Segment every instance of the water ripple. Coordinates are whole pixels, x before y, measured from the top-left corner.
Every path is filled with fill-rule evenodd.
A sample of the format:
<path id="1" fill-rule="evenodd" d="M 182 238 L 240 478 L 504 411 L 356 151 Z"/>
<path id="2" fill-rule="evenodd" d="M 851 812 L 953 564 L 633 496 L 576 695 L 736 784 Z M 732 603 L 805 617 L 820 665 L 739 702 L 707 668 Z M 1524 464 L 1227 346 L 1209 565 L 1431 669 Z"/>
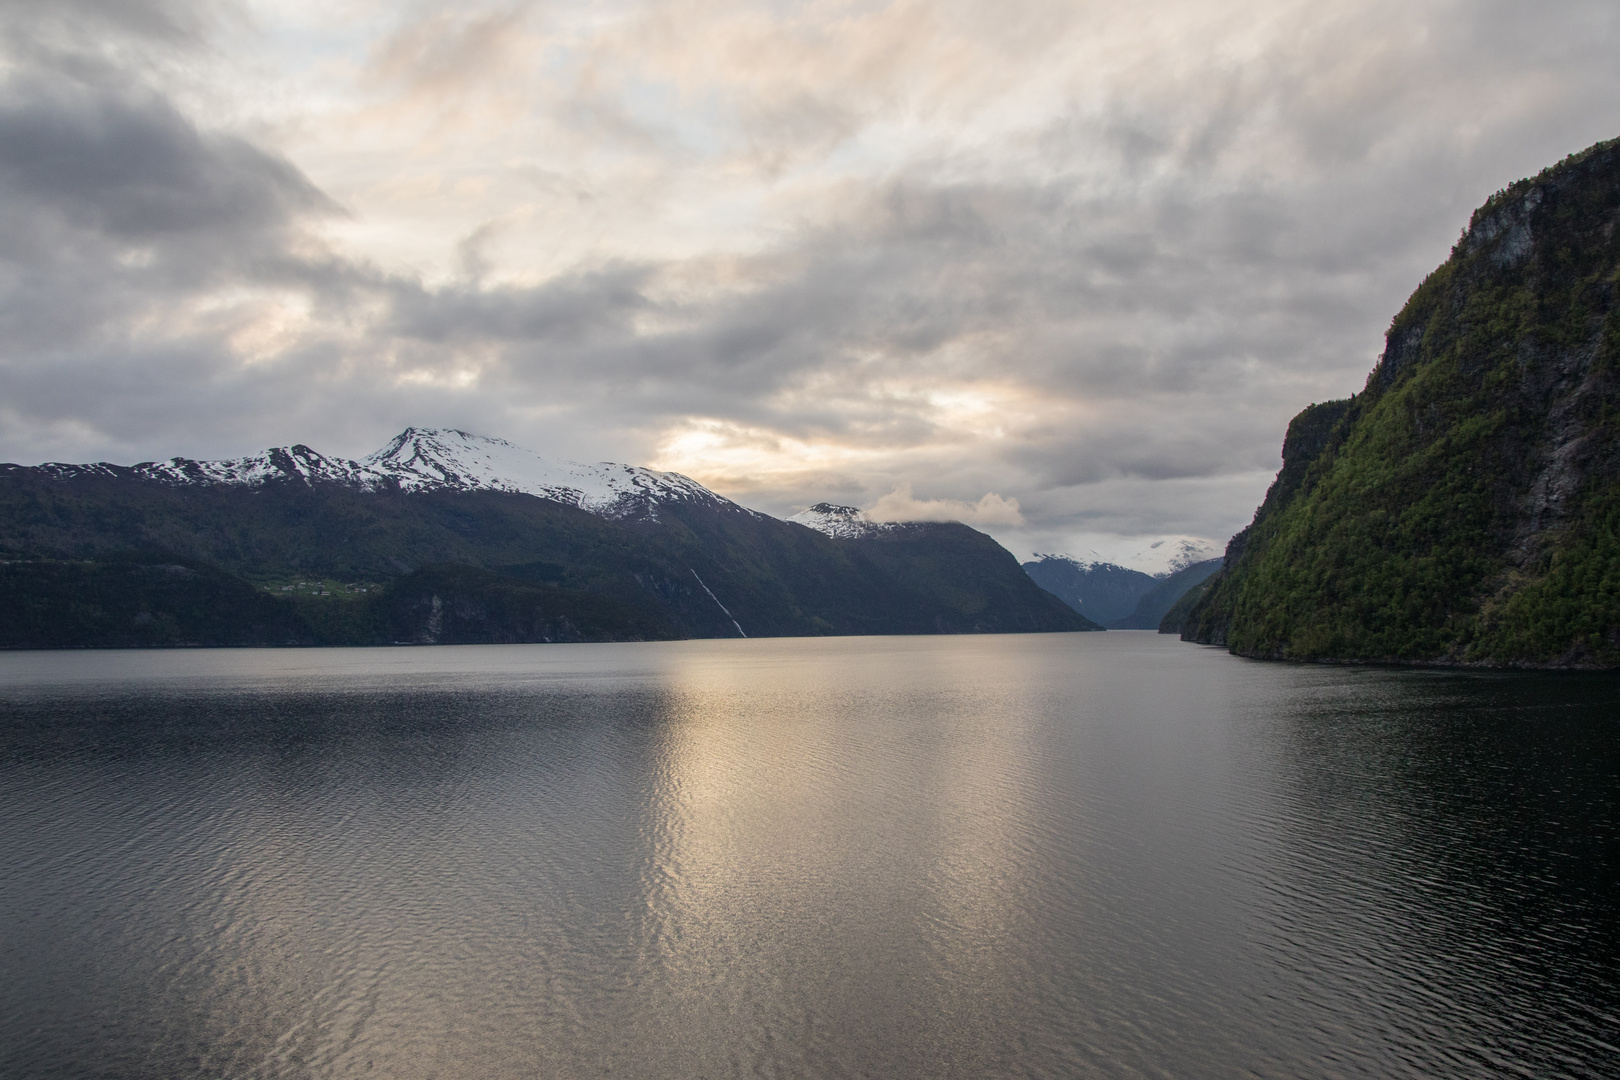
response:
<path id="1" fill-rule="evenodd" d="M 1619 1076 L 1620 680 L 1263 665 L 1141 633 L 1103 635 L 664 643 L 659 645 L 1 655 L 0 672 L 0 1072 L 9 1077 L 1370 1077 Z"/>

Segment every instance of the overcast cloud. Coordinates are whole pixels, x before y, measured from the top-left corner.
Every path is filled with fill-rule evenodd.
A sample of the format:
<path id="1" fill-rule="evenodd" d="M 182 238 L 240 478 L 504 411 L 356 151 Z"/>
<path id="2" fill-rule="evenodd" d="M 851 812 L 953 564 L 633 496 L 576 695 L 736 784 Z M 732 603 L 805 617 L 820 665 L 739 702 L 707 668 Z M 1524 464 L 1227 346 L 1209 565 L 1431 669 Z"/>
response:
<path id="1" fill-rule="evenodd" d="M 675 468 L 751 506 L 782 515 L 825 499 L 898 516 L 968 519 L 1015 549 L 1129 553 L 1164 535 L 1224 539 L 1247 520 L 1275 470 L 1285 422 L 1305 404 L 1359 390 L 1392 315 L 1490 192 L 1620 130 L 1620 8 L 1601 2 L 989 2 L 753 4 L 720 0 L 590 4 L 181 3 L 177 0 L 12 0 L 0 6 L 0 461 L 233 456 L 291 441 L 360 456 L 408 424 L 465 427 L 558 456 Z"/>

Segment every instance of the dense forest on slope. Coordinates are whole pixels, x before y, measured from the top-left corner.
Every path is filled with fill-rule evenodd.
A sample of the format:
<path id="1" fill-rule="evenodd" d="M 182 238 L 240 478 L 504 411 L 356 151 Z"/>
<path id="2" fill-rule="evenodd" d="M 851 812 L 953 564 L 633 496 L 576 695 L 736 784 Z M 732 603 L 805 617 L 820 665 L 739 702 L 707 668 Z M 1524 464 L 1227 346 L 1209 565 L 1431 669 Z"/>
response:
<path id="1" fill-rule="evenodd" d="M 1390 325 L 1384 356 L 1354 398 L 1308 407 L 1288 427 L 1281 471 L 1250 526 L 1232 540 L 1224 569 L 1190 613 L 1182 636 L 1255 657 L 1577 667 L 1620 666 L 1620 311 L 1616 294 L 1620 263 L 1620 139 L 1593 147 L 1494 195 L 1474 216 L 1448 261 L 1425 279 Z"/>
<path id="2" fill-rule="evenodd" d="M 1013 556 L 983 533 L 952 523 L 899 526 L 869 538 L 840 540 L 728 504 L 666 503 L 654 518 L 614 519 L 532 495 L 495 491 L 359 491 L 336 484 L 277 481 L 254 486 L 173 485 L 115 472 L 62 477 L 41 469 L 0 466 L 0 645 L 11 646 L 609 640 L 690 637 L 1077 630 L 1097 628 L 1027 580 Z"/>

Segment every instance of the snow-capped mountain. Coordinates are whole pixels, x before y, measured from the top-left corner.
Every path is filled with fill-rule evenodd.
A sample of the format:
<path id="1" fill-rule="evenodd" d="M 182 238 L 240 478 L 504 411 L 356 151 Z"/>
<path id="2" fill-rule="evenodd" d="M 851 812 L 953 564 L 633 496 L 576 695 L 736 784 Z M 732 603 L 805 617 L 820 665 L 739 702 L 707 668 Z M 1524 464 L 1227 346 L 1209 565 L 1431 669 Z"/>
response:
<path id="1" fill-rule="evenodd" d="M 572 504 L 596 513 L 614 515 L 628 507 L 668 501 L 697 501 L 736 505 L 681 474 L 609 462 L 590 464 L 546 458 L 502 440 L 473 435 L 457 430 L 408 428 L 388 446 L 363 459 L 362 467 L 398 482 L 404 490 L 492 490 L 524 493 Z"/>
<path id="2" fill-rule="evenodd" d="M 1130 556 L 1126 563 L 1155 577 L 1166 577 L 1190 566 L 1222 555 L 1225 548 L 1205 538 L 1182 536 L 1175 536 L 1154 541 L 1148 547 Z"/>
<path id="3" fill-rule="evenodd" d="M 687 501 L 741 508 L 681 474 L 607 462 L 591 464 L 547 458 L 504 441 L 456 430 L 411 427 L 400 434 L 389 445 L 360 460 L 327 457 L 303 445 L 274 448 L 240 459 L 203 461 L 181 458 L 139 464 L 126 471 L 110 465 L 46 465 L 41 468 L 61 476 L 128 471 L 147 479 L 175 485 L 260 485 L 273 481 L 334 483 L 366 491 L 397 487 L 406 491 L 452 490 L 459 491 L 489 490 L 529 494 L 611 517 L 656 517 L 657 504 Z"/>
<path id="4" fill-rule="evenodd" d="M 854 539 L 887 531 L 894 528 L 894 524 L 872 520 L 861 508 L 824 502 L 816 504 L 797 514 L 790 516 L 787 520 L 809 527 L 837 539 Z"/>
<path id="5" fill-rule="evenodd" d="M 1038 552 L 1032 553 L 1035 561 L 1055 560 L 1071 563 L 1081 572 L 1105 568 L 1129 569 L 1157 578 L 1165 578 L 1189 566 L 1223 555 L 1223 549 L 1211 541 L 1199 537 L 1175 536 L 1155 540 L 1146 547 L 1128 555 L 1109 557 L 1095 550 L 1088 550 L 1080 555 Z"/>

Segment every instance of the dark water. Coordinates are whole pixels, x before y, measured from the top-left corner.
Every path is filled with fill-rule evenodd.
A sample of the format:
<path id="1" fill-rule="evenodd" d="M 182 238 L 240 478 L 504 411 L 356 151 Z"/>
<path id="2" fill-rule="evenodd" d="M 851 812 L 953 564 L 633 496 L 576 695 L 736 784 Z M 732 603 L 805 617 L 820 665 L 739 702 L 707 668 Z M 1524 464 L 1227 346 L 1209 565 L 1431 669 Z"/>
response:
<path id="1" fill-rule="evenodd" d="M 1269 666 L 1144 633 L 373 650 L 7 654 L 0 664 L 0 1072 L 5 1077 L 1462 1077 L 1620 1076 L 1620 680 Z"/>

